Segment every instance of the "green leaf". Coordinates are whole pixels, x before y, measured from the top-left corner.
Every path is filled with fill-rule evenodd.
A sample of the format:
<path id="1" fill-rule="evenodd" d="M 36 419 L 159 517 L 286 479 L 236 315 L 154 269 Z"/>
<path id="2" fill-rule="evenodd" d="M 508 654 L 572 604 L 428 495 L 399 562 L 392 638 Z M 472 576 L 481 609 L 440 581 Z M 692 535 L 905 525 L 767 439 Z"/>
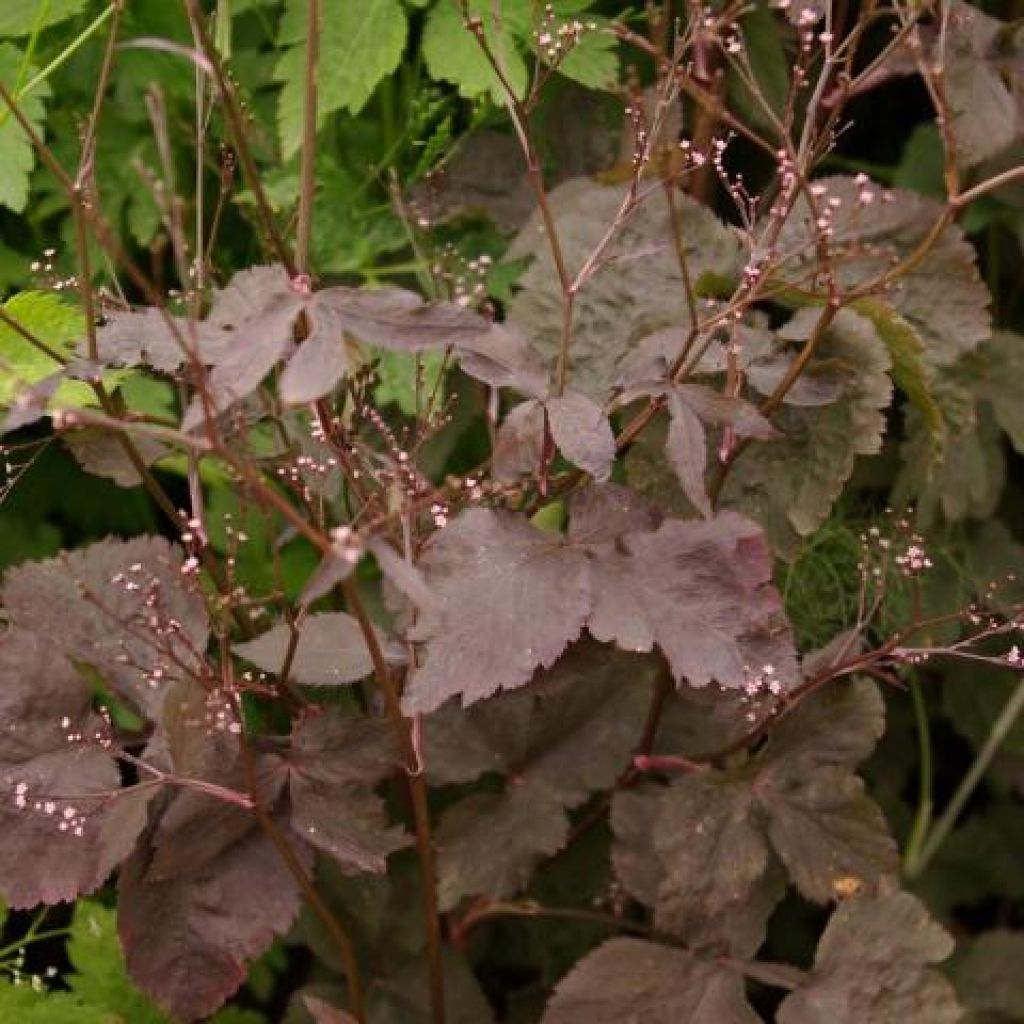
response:
<path id="1" fill-rule="evenodd" d="M 592 23 L 597 27 L 586 29 L 579 41 L 558 64 L 559 73 L 591 89 L 608 90 L 614 88 L 619 76 L 618 41 L 616 37 L 606 29 L 609 23 L 602 19 L 588 19 L 588 26 Z"/>
<path id="2" fill-rule="evenodd" d="M 51 993 L 25 982 L 14 984 L 3 982 L 0 986 L 0 1019 L 21 1024 L 122 1024 L 119 1020 L 103 1009 L 85 1006 L 75 996 L 64 993 Z"/>
<path id="3" fill-rule="evenodd" d="M 0 104 L 0 151 L 3 155 L 0 165 L 0 206 L 7 206 L 18 214 L 25 209 L 29 195 L 29 178 L 35 163 L 35 154 L 32 143 L 21 126 L 5 105 Z M 21 51 L 10 43 L 0 42 L 0 80 L 15 97 L 21 85 L 37 70 L 26 62 Z M 41 135 L 44 129 L 45 101 L 52 93 L 49 84 L 43 81 L 33 92 L 19 100 L 20 110 L 34 130 Z M 0 13 L 0 26 L 2 26 L 7 12 L 6 3 Z"/>
<path id="4" fill-rule="evenodd" d="M 170 1018 L 137 989 L 128 977 L 117 929 L 115 912 L 92 900 L 80 900 L 76 906 L 68 946 L 68 954 L 75 971 L 66 980 L 73 991 L 87 1006 L 118 1015 L 116 1019 L 135 1024 L 168 1024 Z"/>
<path id="5" fill-rule="evenodd" d="M 779 1024 L 833 1024 L 841 1020 L 860 1024 L 957 1024 L 962 1014 L 951 985 L 937 972 L 926 966 L 946 959 L 954 947 L 951 937 L 929 917 L 922 904 L 908 893 L 890 892 L 875 896 L 858 894 L 837 907 L 819 943 L 814 967 L 806 981 L 782 1001 L 777 1018 Z"/>
<path id="6" fill-rule="evenodd" d="M 929 437 L 938 448 L 943 439 L 944 417 L 938 401 L 932 391 L 929 370 L 923 356 L 925 345 L 920 335 L 909 322 L 884 301 L 874 298 L 864 298 L 854 303 L 851 308 L 871 321 L 878 335 L 887 347 L 892 363 L 891 375 L 894 382 L 903 392 L 920 415 Z"/>
<path id="7" fill-rule="evenodd" d="M 686 951 L 632 938 L 615 938 L 605 943 L 580 961 L 558 984 L 542 1018 L 542 1024 L 621 1024 L 628 1021 L 646 1024 L 758 1024 L 761 1020 L 745 1000 L 743 977 L 726 966 L 696 958 Z"/>
<path id="8" fill-rule="evenodd" d="M 344 109 L 355 115 L 363 109 L 379 82 L 397 68 L 405 47 L 407 29 L 406 16 L 399 0 L 323 0 L 318 67 L 318 124 L 330 114 Z M 284 82 L 278 108 L 278 124 L 283 155 L 288 159 L 301 146 L 305 87 L 305 46 L 308 3 L 304 0 L 289 0 L 279 31 L 278 45 L 289 48 L 283 53 L 275 71 L 275 78 Z"/>
<path id="9" fill-rule="evenodd" d="M 0 12 L 0 37 L 15 37 L 28 35 L 37 29 L 45 29 L 82 12 L 90 0 L 5 0 Z"/>
<path id="10" fill-rule="evenodd" d="M 474 35 L 468 30 L 456 4 L 442 2 L 436 4 L 429 14 L 424 30 L 422 50 L 427 69 L 432 77 L 455 85 L 461 95 L 470 99 L 489 92 L 497 105 L 504 102 L 504 90 Z M 518 97 L 524 96 L 528 81 L 527 67 L 518 47 L 518 40 L 529 34 L 531 23 L 529 0 L 511 0 L 501 5 L 501 25 L 496 25 L 490 0 L 469 0 L 469 16 L 480 18 L 490 49 L 503 68 L 506 79 Z"/>
<path id="11" fill-rule="evenodd" d="M 395 404 L 404 415 L 413 416 L 420 414 L 428 408 L 443 408 L 445 403 L 444 377 L 448 362 L 444 353 L 437 351 L 423 353 L 414 357 L 409 354 L 383 349 L 376 354 L 376 372 L 378 380 L 374 390 L 375 399 L 380 405 Z"/>

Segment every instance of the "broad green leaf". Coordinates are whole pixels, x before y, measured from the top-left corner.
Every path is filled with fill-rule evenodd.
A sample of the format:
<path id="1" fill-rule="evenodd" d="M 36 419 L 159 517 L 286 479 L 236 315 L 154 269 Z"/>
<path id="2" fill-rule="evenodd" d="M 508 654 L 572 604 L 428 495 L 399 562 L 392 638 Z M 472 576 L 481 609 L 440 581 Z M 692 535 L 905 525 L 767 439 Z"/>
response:
<path id="1" fill-rule="evenodd" d="M 464 97 L 472 98 L 489 92 L 496 104 L 503 105 L 504 90 L 474 35 L 468 30 L 457 5 L 443 2 L 435 5 L 429 14 L 424 30 L 422 50 L 427 69 L 433 78 L 452 83 Z M 490 0 L 469 0 L 469 15 L 481 18 L 489 47 L 503 69 L 506 80 L 519 98 L 524 95 L 528 81 L 527 67 L 519 48 L 519 40 L 528 35 L 531 25 L 530 0 L 511 0 L 501 5 L 501 23 L 497 25 Z"/>
<path id="2" fill-rule="evenodd" d="M 121 1024 L 104 1009 L 84 1005 L 75 996 L 61 992 L 49 993 L 42 988 L 38 989 L 25 980 L 16 985 L 5 981 L 0 984 L 0 1019 L 21 1024 Z"/>
<path id="3" fill-rule="evenodd" d="M 672 230 L 666 203 L 648 201 L 639 206 L 620 228 L 595 273 L 580 290 L 575 301 L 569 377 L 573 388 L 601 402 L 617 379 L 617 363 L 636 343 L 656 330 L 690 322 L 681 272 L 671 244 Z M 510 304 L 508 317 L 554 365 L 562 333 L 562 294 L 550 251 L 536 211 L 509 249 L 509 257 L 535 257 L 519 282 L 521 289 Z M 570 275 L 578 272 L 600 243 L 623 203 L 626 187 L 603 185 L 587 178 L 575 178 L 553 189 L 549 198 Z M 737 235 L 717 221 L 711 212 L 691 201 L 680 202 L 682 233 L 693 281 L 708 275 L 733 279 L 738 272 L 740 249 Z"/>
<path id="4" fill-rule="evenodd" d="M 90 0 L 5 0 L 0 13 L 0 37 L 15 37 L 28 35 L 37 29 L 44 29 L 76 15 L 82 12 Z"/>
<path id="5" fill-rule="evenodd" d="M 329 114 L 344 109 L 355 115 L 362 110 L 380 81 L 396 69 L 404 51 L 407 31 L 406 16 L 399 0 L 322 0 L 321 31 L 319 42 L 318 78 L 318 120 L 321 124 Z M 301 146 L 305 87 L 305 43 L 308 5 L 305 0 L 289 0 L 279 29 L 278 46 L 289 48 L 282 54 L 274 76 L 285 83 L 279 99 L 278 122 L 282 150 L 285 158 L 292 156 Z"/>
<path id="6" fill-rule="evenodd" d="M 542 1024 L 622 1024 L 627 1021 L 649 1024 L 758 1024 L 761 1019 L 746 1002 L 742 976 L 723 964 L 697 958 L 686 951 L 632 938 L 615 938 L 606 942 L 584 958 L 559 982 L 542 1018 Z"/>
<path id="7" fill-rule="evenodd" d="M 35 164 L 35 153 L 31 142 L 24 130 L 5 105 L 0 104 L 0 152 L 4 153 L 0 165 L 0 206 L 6 206 L 18 214 L 24 210 L 28 201 L 30 175 Z M 36 69 L 26 63 L 23 53 L 10 43 L 0 42 L 0 80 L 13 95 L 17 95 L 19 86 L 31 77 Z M 19 101 L 20 110 L 35 131 L 42 135 L 46 110 L 45 100 L 52 94 L 48 83 L 44 82 L 31 93 Z M 6 2 L 0 10 L 0 30 L 8 11 Z M 16 7 L 25 0 L 12 0 Z"/>
<path id="8" fill-rule="evenodd" d="M 23 292 L 13 296 L 3 304 L 3 311 L 30 333 L 62 356 L 71 357 L 84 332 L 84 323 L 81 313 L 54 294 L 41 292 Z M 8 406 L 30 387 L 61 371 L 60 365 L 7 324 L 0 322 L 0 406 Z M 96 404 L 94 392 L 86 383 L 65 380 L 58 387 L 50 402 L 54 407 Z"/>
<path id="9" fill-rule="evenodd" d="M 448 364 L 443 353 L 438 351 L 424 353 L 415 357 L 391 350 L 383 349 L 375 355 L 377 382 L 373 392 L 376 400 L 380 405 L 395 404 L 403 414 L 410 416 L 422 415 L 428 408 L 440 409 L 444 407 L 446 396 L 444 378 Z"/>
<path id="10" fill-rule="evenodd" d="M 958 1024 L 962 1013 L 950 983 L 928 965 L 943 961 L 954 948 L 951 937 L 929 917 L 923 905 L 908 893 L 888 892 L 875 896 L 860 893 L 837 907 L 818 945 L 814 967 L 806 981 L 784 999 L 777 1016 L 778 1024 L 833 1024 L 838 1021 L 855 1021 L 859 1024 Z"/>
<path id="11" fill-rule="evenodd" d="M 559 73 L 591 89 L 607 90 L 615 88 L 619 77 L 618 41 L 614 34 L 607 30 L 608 24 L 604 19 L 585 17 L 583 21 L 587 27 L 579 41 L 558 64 Z"/>
<path id="12" fill-rule="evenodd" d="M 80 900 L 76 906 L 68 946 L 68 954 L 74 970 L 67 980 L 73 992 L 91 1009 L 102 1010 L 114 1019 L 137 1024 L 168 1024 L 170 1018 L 138 990 L 128 977 L 117 931 L 116 912 L 92 900 Z"/>

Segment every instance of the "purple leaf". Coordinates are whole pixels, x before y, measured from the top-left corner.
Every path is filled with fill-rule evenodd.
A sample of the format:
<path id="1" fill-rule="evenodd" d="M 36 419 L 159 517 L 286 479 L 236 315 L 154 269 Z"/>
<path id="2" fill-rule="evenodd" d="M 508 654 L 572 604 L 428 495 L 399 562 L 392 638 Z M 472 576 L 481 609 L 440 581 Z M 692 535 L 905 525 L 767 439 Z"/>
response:
<path id="1" fill-rule="evenodd" d="M 499 427 L 493 454 L 492 466 L 495 479 L 503 483 L 514 483 L 520 476 L 537 474 L 543 454 L 545 423 L 544 408 L 538 400 L 527 400 L 514 407 Z"/>
<path id="2" fill-rule="evenodd" d="M 390 826 L 382 800 L 373 792 L 373 785 L 395 771 L 401 761 L 389 722 L 344 715 L 332 708 L 302 720 L 293 732 L 291 748 L 287 756 L 292 829 L 309 843 L 334 857 L 345 871 L 385 871 L 387 855 L 409 844 L 404 830 Z"/>
<path id="3" fill-rule="evenodd" d="M 326 304 L 316 302 L 309 312 L 310 332 L 290 358 L 280 380 L 279 389 L 282 401 L 289 405 L 298 405 L 312 402 L 330 393 L 349 369 L 349 359 L 344 336 L 344 319 Z"/>
<path id="4" fill-rule="evenodd" d="M 707 442 L 704 427 L 700 419 L 683 400 L 672 394 L 669 404 L 671 417 L 667 433 L 665 449 L 669 462 L 678 479 L 684 494 L 697 510 L 708 520 L 713 514 L 711 504 L 707 494 L 704 477 L 707 458 Z"/>
<path id="5" fill-rule="evenodd" d="M 188 586 L 181 570 L 181 552 L 160 537 L 150 536 L 127 541 L 106 540 L 50 560 L 24 564 L 9 572 L 0 591 L 0 599 L 12 624 L 44 634 L 56 650 L 94 667 L 116 692 L 143 713 L 156 719 L 169 683 L 181 676 L 178 660 L 198 672 L 210 628 L 205 606 L 199 591 Z"/>
<path id="6" fill-rule="evenodd" d="M 607 418 L 598 405 L 583 394 L 568 391 L 564 396 L 549 399 L 546 403 L 552 435 L 558 448 L 566 459 L 592 475 L 599 482 L 605 481 L 610 475 L 616 452 L 615 439 Z"/>
<path id="7" fill-rule="evenodd" d="M 298 641 L 291 664 L 290 675 L 300 684 L 313 686 L 335 686 L 354 682 L 368 675 L 374 668 L 358 622 L 344 612 L 309 614 L 298 626 Z M 255 639 L 235 644 L 233 649 L 237 654 L 266 672 L 276 675 L 282 669 L 293 632 L 286 623 L 281 623 Z"/>
<path id="8" fill-rule="evenodd" d="M 712 960 L 700 960 L 684 950 L 632 938 L 613 938 L 580 960 L 558 984 L 540 1024 L 624 1024 L 627 1020 L 651 1024 L 760 1024 L 761 1019 L 745 1001 L 743 976 L 728 967 Z"/>
<path id="9" fill-rule="evenodd" d="M 105 723 L 91 711 L 91 690 L 54 644 L 25 630 L 11 628 L 0 639 L 0 835 L 0 891 L 11 906 L 21 908 L 73 899 L 100 886 L 118 863 L 128 855 L 145 825 L 145 807 L 150 794 L 122 791 L 119 771 L 113 757 L 100 743 L 106 735 Z"/>
<path id="10" fill-rule="evenodd" d="M 437 535 L 427 547 L 420 566 L 437 599 L 435 607 L 425 610 L 415 627 L 411 638 L 426 644 L 425 662 L 413 675 L 404 700 L 408 714 L 433 710 L 453 695 L 461 695 L 466 703 L 527 683 L 538 666 L 550 666 L 583 629 L 590 603 L 587 562 L 584 553 L 566 547 L 559 537 L 542 533 L 514 514 L 470 508 Z"/>
<path id="11" fill-rule="evenodd" d="M 285 932 L 296 917 L 299 902 L 297 884 L 272 843 L 256 830 L 195 872 L 156 882 L 146 878 L 149 855 L 144 845 L 127 861 L 120 875 L 118 924 L 129 973 L 138 986 L 179 1020 L 188 1024 L 213 1014 L 241 985 L 247 976 L 247 962 L 266 951 L 274 937 Z M 296 851 L 308 869 L 310 859 L 300 847 Z"/>

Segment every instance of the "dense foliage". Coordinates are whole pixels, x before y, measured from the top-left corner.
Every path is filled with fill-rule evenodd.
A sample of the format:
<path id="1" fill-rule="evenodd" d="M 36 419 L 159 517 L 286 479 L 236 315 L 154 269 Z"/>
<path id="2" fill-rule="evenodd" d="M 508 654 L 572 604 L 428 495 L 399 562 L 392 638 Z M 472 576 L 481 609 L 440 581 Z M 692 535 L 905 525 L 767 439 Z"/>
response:
<path id="1" fill-rule="evenodd" d="M 0 581 L 0 892 L 4 902 L 0 1018 L 32 1024 L 197 1021 L 231 1024 L 621 1024 L 939 1024 L 1022 1021 L 1024 653 L 1022 495 L 1024 331 L 1024 49 L 1014 3 L 972 6 L 959 0 L 614 3 L 592 0 L 4 0 L 0 14 Z"/>

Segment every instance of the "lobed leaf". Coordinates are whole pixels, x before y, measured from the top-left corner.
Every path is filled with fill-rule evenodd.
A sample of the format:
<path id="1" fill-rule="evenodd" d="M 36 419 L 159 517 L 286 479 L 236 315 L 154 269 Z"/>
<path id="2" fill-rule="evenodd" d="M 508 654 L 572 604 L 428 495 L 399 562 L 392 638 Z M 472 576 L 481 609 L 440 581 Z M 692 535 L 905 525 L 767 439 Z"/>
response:
<path id="1" fill-rule="evenodd" d="M 646 1024 L 758 1024 L 760 1019 L 745 1000 L 743 978 L 727 967 L 711 961 L 703 961 L 682 950 L 632 938 L 615 938 L 606 942 L 582 959 L 557 986 L 542 1019 L 542 1024 L 620 1024 L 630 1019 Z"/>

